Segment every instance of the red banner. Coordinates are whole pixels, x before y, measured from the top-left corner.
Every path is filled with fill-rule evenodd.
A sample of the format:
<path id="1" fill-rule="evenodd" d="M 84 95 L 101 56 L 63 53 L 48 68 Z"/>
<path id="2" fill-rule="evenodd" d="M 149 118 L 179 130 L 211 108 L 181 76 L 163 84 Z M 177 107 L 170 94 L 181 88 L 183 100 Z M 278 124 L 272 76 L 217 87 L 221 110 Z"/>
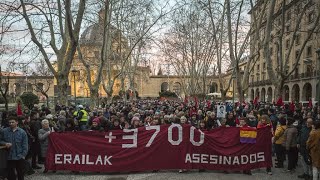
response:
<path id="1" fill-rule="evenodd" d="M 62 170 L 104 172 L 119 172 L 142 171 L 169 169 L 200 169 L 223 170 L 245 170 L 272 166 L 271 147 L 271 129 L 267 128 L 257 129 L 256 144 L 240 144 L 240 128 L 232 127 L 221 127 L 208 132 L 203 133 L 192 126 L 186 125 L 172 124 L 174 125 L 168 125 L 144 127 L 137 129 L 131 129 L 102 132 L 91 131 L 87 132 L 54 133 L 50 134 L 46 163 L 48 170 Z"/>

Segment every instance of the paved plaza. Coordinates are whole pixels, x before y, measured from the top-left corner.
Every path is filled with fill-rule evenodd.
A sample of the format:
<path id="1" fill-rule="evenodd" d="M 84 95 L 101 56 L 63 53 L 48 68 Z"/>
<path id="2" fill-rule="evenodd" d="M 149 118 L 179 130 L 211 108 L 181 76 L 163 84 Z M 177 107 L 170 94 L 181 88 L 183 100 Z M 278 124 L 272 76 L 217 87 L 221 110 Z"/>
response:
<path id="1" fill-rule="evenodd" d="M 236 172 L 227 174 L 222 172 L 214 171 L 198 172 L 197 170 L 193 170 L 185 173 L 178 173 L 178 170 L 162 171 L 155 173 L 151 172 L 139 173 L 124 173 L 120 174 L 94 173 L 81 173 L 77 175 L 70 172 L 60 172 L 43 174 L 41 170 L 34 174 L 25 178 L 27 180 L 214 180 L 276 180 L 293 180 L 298 179 L 296 176 L 302 174 L 302 168 L 300 164 L 297 169 L 294 173 L 290 173 L 284 172 L 284 169 L 280 169 L 272 168 L 273 175 L 268 175 L 264 169 L 259 169 L 252 171 L 252 176 L 241 174 L 240 172 Z"/>

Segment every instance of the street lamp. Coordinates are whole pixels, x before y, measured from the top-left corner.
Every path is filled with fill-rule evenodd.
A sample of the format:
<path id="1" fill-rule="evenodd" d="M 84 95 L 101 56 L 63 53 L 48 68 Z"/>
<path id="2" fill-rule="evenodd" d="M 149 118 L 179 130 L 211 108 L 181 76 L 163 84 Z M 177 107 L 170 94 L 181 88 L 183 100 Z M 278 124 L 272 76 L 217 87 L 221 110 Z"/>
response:
<path id="1" fill-rule="evenodd" d="M 73 76 L 74 84 L 74 96 L 75 106 L 76 104 L 76 79 L 75 78 L 77 74 L 79 71 L 73 68 L 71 71 Z"/>
<path id="2" fill-rule="evenodd" d="M 320 49 L 319 47 L 316 51 L 318 59 L 316 74 L 318 79 L 318 82 L 316 88 L 317 96 L 318 106 L 320 106 Z"/>
<path id="3" fill-rule="evenodd" d="M 234 80 L 236 79 L 236 75 L 233 74 L 231 78 L 232 78 L 232 82 L 233 90 L 232 94 L 233 96 L 233 105 L 234 107 L 234 103 L 235 95 L 234 97 L 235 91 L 234 93 L 235 89 L 234 85 L 235 86 Z"/>

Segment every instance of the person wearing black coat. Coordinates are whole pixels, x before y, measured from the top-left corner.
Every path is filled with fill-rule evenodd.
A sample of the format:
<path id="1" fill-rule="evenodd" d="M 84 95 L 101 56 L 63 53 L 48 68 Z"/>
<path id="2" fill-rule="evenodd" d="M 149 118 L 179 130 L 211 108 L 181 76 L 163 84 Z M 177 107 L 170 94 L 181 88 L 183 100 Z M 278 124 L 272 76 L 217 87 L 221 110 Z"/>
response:
<path id="1" fill-rule="evenodd" d="M 32 154 L 31 153 L 32 159 L 32 168 L 37 169 L 39 169 L 42 168 L 37 165 L 37 156 L 38 158 L 38 163 L 42 163 L 42 159 L 40 151 L 40 144 L 38 136 L 38 132 L 42 127 L 39 117 L 37 112 L 33 112 L 31 113 L 30 122 L 30 132 L 31 134 L 34 138 L 34 140 L 32 141 L 30 146 Z"/>
<path id="2" fill-rule="evenodd" d="M 309 137 L 310 131 L 311 133 L 313 120 L 312 118 L 308 118 L 308 119 L 303 121 L 302 124 L 301 129 L 298 136 L 297 141 L 298 148 L 301 155 L 301 160 L 304 172 L 303 174 L 298 176 L 298 178 L 310 178 L 312 174 L 310 158 L 309 157 L 309 153 L 306 146 L 306 143 Z"/>

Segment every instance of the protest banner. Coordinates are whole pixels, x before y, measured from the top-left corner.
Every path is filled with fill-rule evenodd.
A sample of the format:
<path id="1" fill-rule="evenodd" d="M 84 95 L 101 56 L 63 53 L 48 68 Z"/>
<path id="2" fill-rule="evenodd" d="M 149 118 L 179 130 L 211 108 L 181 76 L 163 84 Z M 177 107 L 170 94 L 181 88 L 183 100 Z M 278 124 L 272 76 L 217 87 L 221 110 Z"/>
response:
<path id="1" fill-rule="evenodd" d="M 48 170 L 61 170 L 101 172 L 119 172 L 142 171 L 172 169 L 199 169 L 222 170 L 245 170 L 272 166 L 271 147 L 271 139 L 272 135 L 269 127 L 257 130 L 255 143 L 240 143 L 240 128 L 234 127 L 221 127 L 208 132 L 204 133 L 192 126 L 188 125 L 173 124 L 167 125 L 142 127 L 137 129 L 128 129 L 105 132 L 90 131 L 84 132 L 52 133 L 49 137 L 49 146 L 47 154 L 46 163 Z"/>

